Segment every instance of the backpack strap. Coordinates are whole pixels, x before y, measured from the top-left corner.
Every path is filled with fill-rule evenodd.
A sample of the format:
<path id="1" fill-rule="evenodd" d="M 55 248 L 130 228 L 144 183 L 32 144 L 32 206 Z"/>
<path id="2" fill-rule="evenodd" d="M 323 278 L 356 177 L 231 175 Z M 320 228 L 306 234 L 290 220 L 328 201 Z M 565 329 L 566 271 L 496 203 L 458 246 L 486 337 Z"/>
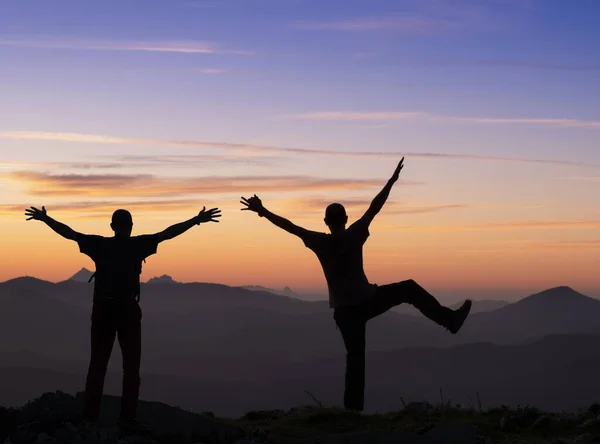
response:
<path id="1" fill-rule="evenodd" d="M 96 272 L 94 272 L 90 277 L 88 281 L 88 283 L 92 283 L 90 282 L 95 278 Z"/>

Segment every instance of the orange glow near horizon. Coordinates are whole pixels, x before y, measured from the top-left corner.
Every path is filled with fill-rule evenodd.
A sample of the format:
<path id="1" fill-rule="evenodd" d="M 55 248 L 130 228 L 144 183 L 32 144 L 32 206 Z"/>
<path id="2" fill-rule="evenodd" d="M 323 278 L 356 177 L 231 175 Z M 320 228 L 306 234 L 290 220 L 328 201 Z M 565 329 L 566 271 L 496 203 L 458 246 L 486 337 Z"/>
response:
<path id="1" fill-rule="evenodd" d="M 598 288 L 594 277 L 600 242 L 594 238 L 598 224 L 578 224 L 510 223 L 506 226 L 475 224 L 471 227 L 451 224 L 442 225 L 444 219 L 436 218 L 437 225 L 428 227 L 415 222 L 411 224 L 395 215 L 386 215 L 385 208 L 372 225 L 370 238 L 365 247 L 365 269 L 371 281 L 380 285 L 410 278 L 431 289 L 486 289 L 545 288 L 562 285 L 593 291 Z M 229 203 L 221 206 L 223 213 L 222 221 L 195 227 L 180 237 L 161 244 L 156 255 L 149 258 L 143 268 L 142 281 L 165 273 L 182 282 L 212 282 L 235 286 L 248 285 L 261 285 L 273 288 L 288 286 L 297 291 L 326 291 L 326 286 L 319 263 L 313 253 L 306 249 L 300 239 L 288 234 L 252 213 L 239 210 L 239 205 Z M 11 235 L 3 241 L 4 247 L 1 256 L 0 282 L 25 274 L 54 282 L 65 279 L 82 267 L 94 269 L 93 261 L 79 253 L 76 243 L 62 239 L 41 222 L 23 220 L 22 212 L 5 214 L 5 228 Z M 49 214 L 79 231 L 110 236 L 109 212 L 91 217 L 86 216 L 85 210 L 60 210 L 55 212 L 48 206 Z M 146 208 L 134 213 L 134 234 L 157 232 L 172 224 L 195 216 L 194 211 L 184 212 L 179 210 L 160 215 Z M 285 214 L 294 203 L 279 200 L 269 207 L 308 229 L 325 231 L 320 210 L 302 214 Z M 350 205 L 349 214 L 351 221 L 362 214 Z"/>

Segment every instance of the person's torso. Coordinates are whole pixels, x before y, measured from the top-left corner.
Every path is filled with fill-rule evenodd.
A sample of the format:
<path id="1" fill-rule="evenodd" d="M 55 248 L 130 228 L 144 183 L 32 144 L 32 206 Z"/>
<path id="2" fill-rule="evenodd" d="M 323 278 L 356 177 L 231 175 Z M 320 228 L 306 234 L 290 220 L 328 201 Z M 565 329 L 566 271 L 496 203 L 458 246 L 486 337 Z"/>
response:
<path id="1" fill-rule="evenodd" d="M 328 285 L 330 306 L 335 309 L 340 306 L 360 304 L 374 293 L 374 285 L 370 284 L 365 274 L 363 264 L 363 247 L 365 240 L 357 236 L 349 230 L 336 234 L 323 234 L 318 248 L 314 250 L 321 264 Z"/>
<path id="2" fill-rule="evenodd" d="M 103 238 L 97 255 L 95 259 L 96 270 L 94 278 L 94 301 L 101 301 L 108 300 L 125 302 L 136 298 L 139 293 L 143 257 L 140 256 L 136 238 L 114 238 Z"/>

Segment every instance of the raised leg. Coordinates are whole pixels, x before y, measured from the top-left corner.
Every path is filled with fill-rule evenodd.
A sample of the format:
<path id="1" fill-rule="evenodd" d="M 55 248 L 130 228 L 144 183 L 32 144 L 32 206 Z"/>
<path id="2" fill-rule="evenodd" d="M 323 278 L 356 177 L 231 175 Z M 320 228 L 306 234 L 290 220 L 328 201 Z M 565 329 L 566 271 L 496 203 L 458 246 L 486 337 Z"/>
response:
<path id="1" fill-rule="evenodd" d="M 456 311 L 442 305 L 438 302 L 436 298 L 429 293 L 422 287 L 413 280 L 404 281 L 387 285 L 379 286 L 373 299 L 366 304 L 367 308 L 367 315 L 368 319 L 375 317 L 402 303 L 407 303 L 412 305 L 419 310 L 422 314 L 436 323 L 448 329 L 453 333 L 457 332 L 468 315 L 471 307 L 471 301 L 466 301 L 461 308 Z"/>

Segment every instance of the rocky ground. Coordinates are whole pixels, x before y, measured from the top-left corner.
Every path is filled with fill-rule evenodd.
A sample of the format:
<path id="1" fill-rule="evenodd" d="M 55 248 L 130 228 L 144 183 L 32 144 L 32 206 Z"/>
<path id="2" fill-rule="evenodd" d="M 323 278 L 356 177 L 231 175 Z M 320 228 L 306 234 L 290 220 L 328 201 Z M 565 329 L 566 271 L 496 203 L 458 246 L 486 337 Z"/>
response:
<path id="1" fill-rule="evenodd" d="M 58 392 L 45 394 L 19 409 L 0 409 L 0 441 L 9 444 L 116 444 L 139 443 L 268 444 L 365 444 L 369 443 L 420 444 L 577 444 L 600 443 L 600 404 L 574 413 L 546 413 L 530 407 L 521 407 L 516 409 L 500 408 L 483 411 L 455 406 L 434 406 L 427 403 L 411 403 L 400 411 L 371 415 L 353 413 L 333 408 L 305 407 L 284 411 L 253 411 L 238 419 L 219 419 L 209 413 L 195 414 L 162 404 L 142 402 L 140 406 L 140 420 L 147 425 L 147 431 L 134 433 L 120 431 L 113 423 L 118 410 L 118 398 L 106 396 L 102 409 L 108 411 L 97 424 L 84 423 L 78 419 L 81 408 L 81 395 L 73 396 Z"/>

